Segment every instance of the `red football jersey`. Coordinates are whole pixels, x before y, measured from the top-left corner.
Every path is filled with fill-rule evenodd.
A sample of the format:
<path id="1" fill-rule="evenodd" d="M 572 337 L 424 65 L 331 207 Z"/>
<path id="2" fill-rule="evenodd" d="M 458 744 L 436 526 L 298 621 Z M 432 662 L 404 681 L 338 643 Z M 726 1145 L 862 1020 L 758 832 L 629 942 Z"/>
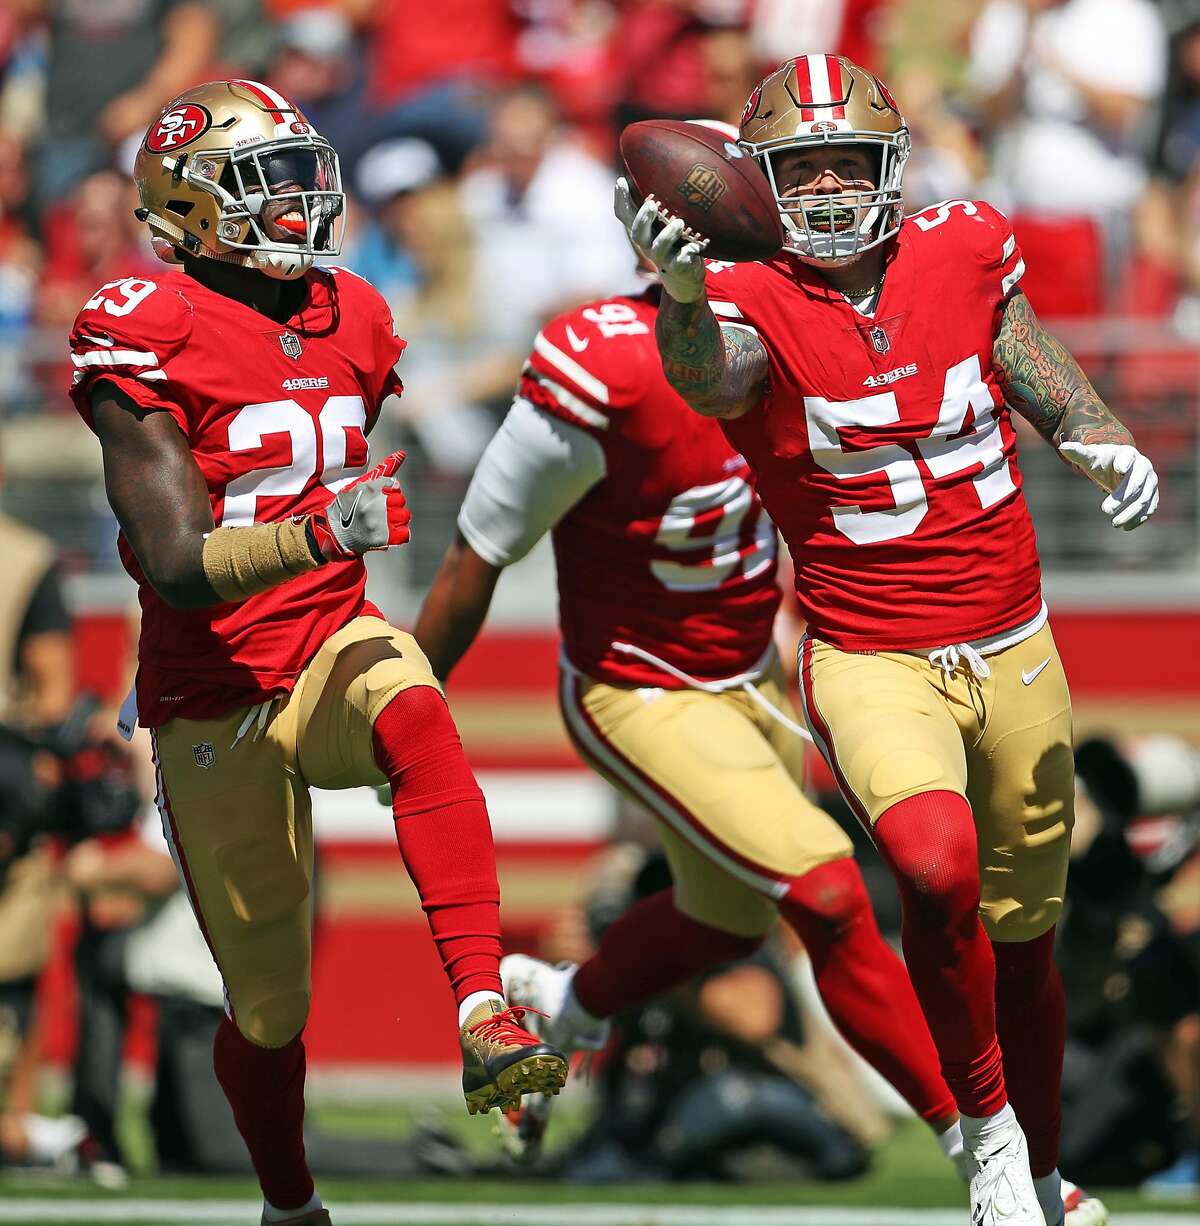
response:
<path id="1" fill-rule="evenodd" d="M 655 666 L 614 649 L 613 643 L 630 643 L 703 680 L 725 679 L 753 668 L 768 648 L 780 595 L 776 580 L 776 534 L 753 489 L 745 460 L 731 447 L 717 423 L 697 416 L 670 388 L 663 375 L 654 335 L 657 289 L 637 298 L 622 297 L 590 304 L 556 318 L 540 332 L 521 380 L 520 394 L 537 407 L 590 433 L 605 450 L 606 474 L 562 519 L 552 532 L 558 575 L 561 626 L 568 660 L 587 674 L 619 685 L 680 686 Z"/>
<path id="2" fill-rule="evenodd" d="M 385 397 L 401 388 L 393 369 L 403 349 L 383 298 L 364 280 L 346 270 L 314 269 L 305 276 L 307 295 L 300 310 L 283 325 L 173 269 L 149 280 L 127 278 L 103 285 L 78 314 L 70 339 L 75 375 L 71 399 L 90 427 L 92 390 L 98 379 L 113 383 L 144 409 L 169 413 L 187 439 L 208 487 L 215 523 L 230 526 L 275 521 L 321 508 L 335 490 L 367 469 L 367 437 Z M 122 562 L 138 584 L 142 613 L 137 690 L 140 721 L 151 728 L 173 717 L 208 718 L 291 689 L 297 675 L 329 636 L 361 612 L 378 613 L 365 600 L 365 566 L 359 561 L 328 565 L 239 603 L 185 610 L 168 607 L 150 587 L 123 535 L 118 539 Z"/>
<path id="3" fill-rule="evenodd" d="M 1042 600 L 1035 536 L 1021 488 L 1014 428 L 993 372 L 993 345 L 1004 302 L 1024 267 L 1005 216 L 986 203 L 953 200 L 905 220 L 890 254 L 882 294 L 872 319 L 862 315 L 811 268 L 785 253 L 763 264 L 709 264 L 708 293 L 715 312 L 756 328 L 770 356 L 770 389 L 763 401 L 740 419 L 722 425 L 756 472 L 757 489 L 793 554 L 798 598 L 813 634 L 845 650 L 918 649 L 981 638 L 1037 616 Z"/>

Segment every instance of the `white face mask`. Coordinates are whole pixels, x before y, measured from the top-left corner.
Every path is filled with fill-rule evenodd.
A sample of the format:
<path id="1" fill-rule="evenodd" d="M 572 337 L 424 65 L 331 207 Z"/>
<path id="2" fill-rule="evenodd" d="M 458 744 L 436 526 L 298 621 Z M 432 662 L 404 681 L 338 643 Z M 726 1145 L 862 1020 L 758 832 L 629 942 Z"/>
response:
<path id="1" fill-rule="evenodd" d="M 181 164 L 179 175 L 217 198 L 221 208 L 216 237 L 227 251 L 245 253 L 242 263 L 272 277 L 289 281 L 303 275 L 318 257 L 339 255 L 346 211 L 336 151 L 320 137 L 310 136 L 262 143 L 241 151 L 228 151 L 226 166 L 217 183 Z M 274 238 L 266 229 L 271 224 L 295 238 Z"/>
<path id="2" fill-rule="evenodd" d="M 743 141 L 743 145 L 756 156 L 770 183 L 785 229 L 785 246 L 806 261 L 829 268 L 853 263 L 861 254 L 881 244 L 898 232 L 903 216 L 901 183 L 910 148 L 909 133 L 903 128 L 893 138 L 861 133 L 838 133 L 840 141 L 793 140 L 762 151 Z M 832 144 L 866 145 L 880 153 L 879 187 L 864 190 L 856 189 L 833 195 L 783 196 L 779 190 L 774 161 L 777 156 L 788 151 Z"/>

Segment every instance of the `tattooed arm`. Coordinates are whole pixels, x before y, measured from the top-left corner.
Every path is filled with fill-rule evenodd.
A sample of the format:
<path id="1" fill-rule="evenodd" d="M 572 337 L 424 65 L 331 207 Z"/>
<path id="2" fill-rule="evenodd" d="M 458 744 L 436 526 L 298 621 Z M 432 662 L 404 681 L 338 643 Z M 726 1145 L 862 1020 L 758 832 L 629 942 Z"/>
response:
<path id="1" fill-rule="evenodd" d="M 1132 529 L 1145 522 L 1158 507 L 1158 478 L 1150 461 L 1136 449 L 1132 435 L 1103 402 L 1074 358 L 1043 328 L 1024 294 L 1018 290 L 1008 299 L 993 349 L 993 365 L 999 384 L 1009 405 L 1029 421 L 1065 460 L 1079 469 L 1108 494 L 1100 506 L 1117 528 Z"/>
<path id="2" fill-rule="evenodd" d="M 767 381 L 768 357 L 761 340 L 751 331 L 735 325 L 720 327 L 704 295 L 692 302 L 681 302 L 663 293 L 656 321 L 656 337 L 665 375 L 674 389 L 698 414 L 726 419 L 741 417 L 760 400 Z"/>
<path id="3" fill-rule="evenodd" d="M 1018 289 L 1007 301 L 993 351 L 995 373 L 1008 404 L 1023 417 L 1056 449 L 1064 442 L 1133 445 L 1133 437 L 1100 398 L 1079 365 L 1063 345 L 1045 330 L 1024 294 Z"/>

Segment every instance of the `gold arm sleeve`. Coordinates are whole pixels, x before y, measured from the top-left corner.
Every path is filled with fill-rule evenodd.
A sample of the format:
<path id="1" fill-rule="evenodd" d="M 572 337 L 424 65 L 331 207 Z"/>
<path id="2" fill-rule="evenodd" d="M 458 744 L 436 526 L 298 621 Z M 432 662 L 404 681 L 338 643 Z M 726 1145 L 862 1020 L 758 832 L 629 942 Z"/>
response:
<path id="1" fill-rule="evenodd" d="M 306 534 L 306 520 L 215 528 L 205 539 L 202 552 L 202 563 L 205 576 L 213 590 L 227 602 L 240 602 L 296 576 L 316 569 L 320 563 L 313 555 Z"/>

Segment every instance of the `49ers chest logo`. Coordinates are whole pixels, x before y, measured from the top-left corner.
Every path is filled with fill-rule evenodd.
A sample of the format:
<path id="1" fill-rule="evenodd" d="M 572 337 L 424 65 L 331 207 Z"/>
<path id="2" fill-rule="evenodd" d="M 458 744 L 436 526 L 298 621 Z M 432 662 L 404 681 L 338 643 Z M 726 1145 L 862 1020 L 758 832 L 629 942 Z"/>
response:
<path id="1" fill-rule="evenodd" d="M 688 204 L 707 212 L 727 190 L 727 185 L 723 177 L 713 168 L 699 162 L 691 168 L 683 181 L 676 189 Z"/>
<path id="2" fill-rule="evenodd" d="M 147 135 L 145 142 L 146 149 L 153 153 L 171 152 L 190 143 L 202 135 L 211 126 L 212 120 L 211 114 L 203 105 L 187 102 L 165 112 Z"/>

